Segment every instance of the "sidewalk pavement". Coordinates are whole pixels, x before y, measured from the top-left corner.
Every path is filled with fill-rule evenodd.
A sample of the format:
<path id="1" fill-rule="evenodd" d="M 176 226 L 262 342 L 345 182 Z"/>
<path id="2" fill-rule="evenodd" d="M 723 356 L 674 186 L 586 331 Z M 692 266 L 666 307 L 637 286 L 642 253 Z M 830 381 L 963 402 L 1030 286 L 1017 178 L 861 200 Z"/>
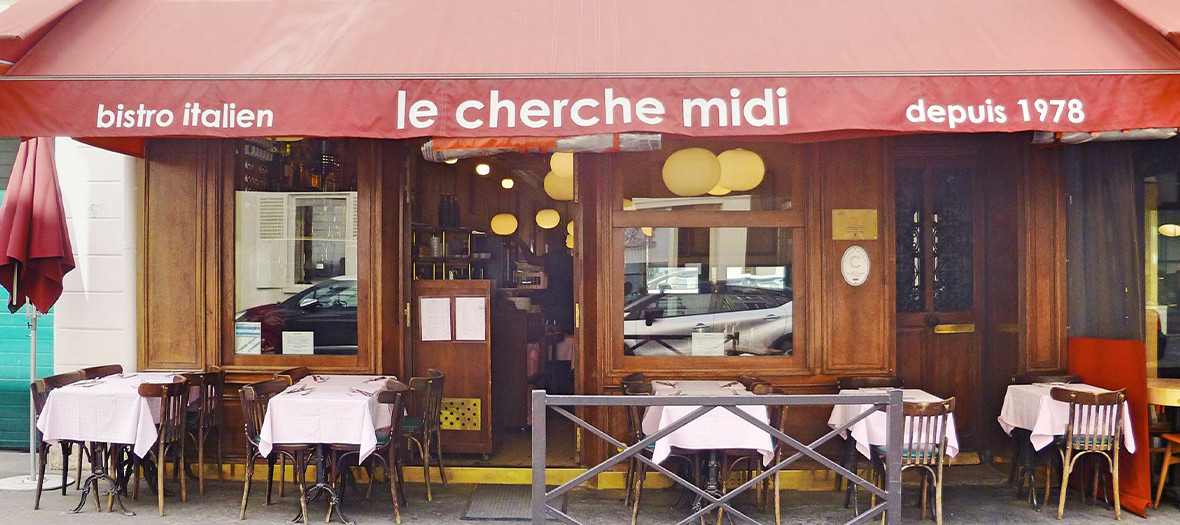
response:
<path id="1" fill-rule="evenodd" d="M 33 491 L 0 491 L 0 523 L 59 524 L 107 524 L 156 523 L 165 525 L 196 524 L 286 524 L 298 511 L 299 503 L 289 490 L 285 498 L 276 498 L 271 506 L 264 505 L 265 477 L 262 482 L 254 481 L 245 523 L 237 519 L 242 487 L 241 481 L 207 482 L 206 496 L 197 496 L 195 480 L 189 484 L 188 501 L 182 504 L 177 496 L 165 498 L 165 517 L 158 517 L 154 494 L 142 486 L 140 500 L 125 502 L 138 516 L 128 518 L 118 513 L 96 512 L 92 501 L 80 514 L 67 513 L 77 504 L 80 493 L 71 487 L 64 498 L 59 490 L 44 492 L 40 510 L 33 511 Z M 1063 521 L 1056 520 L 1056 497 L 1051 506 L 1038 513 L 1016 498 L 1006 484 L 1006 474 L 994 466 L 950 466 L 944 496 L 944 522 L 948 524 L 1062 524 L 1115 523 L 1113 509 L 1080 502 L 1080 496 L 1071 491 Z M 415 483 L 407 485 L 408 507 L 401 512 L 405 525 L 459 524 L 474 485 L 434 486 L 434 501 L 426 502 L 424 485 Z M 783 524 L 841 524 L 852 518 L 852 511 L 843 507 L 843 495 L 834 491 L 783 491 Z M 570 496 L 567 512 L 585 524 L 629 524 L 630 514 L 622 502 L 622 491 L 578 489 Z M 346 513 L 359 524 L 391 524 L 393 520 L 387 485 L 378 484 L 369 503 L 355 496 L 345 504 Z M 645 490 L 639 524 L 675 524 L 688 513 L 683 509 L 668 509 L 676 494 L 670 490 Z M 1147 520 L 1124 511 L 1124 521 L 1148 524 L 1180 523 L 1180 510 L 1175 503 L 1164 503 L 1159 511 L 1149 509 Z M 0 477 L 24 474 L 28 469 L 27 453 L 0 452 Z M 919 513 L 913 504 L 917 485 L 907 484 L 903 515 L 907 523 L 917 522 Z M 321 501 L 310 505 L 309 523 L 323 523 L 326 507 Z M 773 514 L 757 514 L 750 503 L 738 504 L 763 523 L 774 523 Z M 169 490 L 180 490 L 174 484 Z M 479 521 L 465 521 L 477 525 Z"/>

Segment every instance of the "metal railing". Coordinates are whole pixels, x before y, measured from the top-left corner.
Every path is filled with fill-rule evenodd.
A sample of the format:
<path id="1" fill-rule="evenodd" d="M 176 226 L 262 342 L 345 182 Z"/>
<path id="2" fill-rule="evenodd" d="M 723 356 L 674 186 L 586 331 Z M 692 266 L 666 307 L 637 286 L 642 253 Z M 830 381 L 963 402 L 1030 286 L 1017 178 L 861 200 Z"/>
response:
<path id="1" fill-rule="evenodd" d="M 549 517 L 574 525 L 581 525 L 577 520 L 550 504 L 576 487 L 624 461 L 636 460 L 661 473 L 707 503 L 679 523 L 685 525 L 715 509 L 722 509 L 731 516 L 749 523 L 760 523 L 731 505 L 732 499 L 802 458 L 808 457 L 877 497 L 880 501 L 848 520 L 847 525 L 866 523 L 886 511 L 886 523 L 893 525 L 900 523 L 901 494 L 902 390 L 894 389 L 886 393 L 872 394 L 721 396 L 686 396 L 550 395 L 540 389 L 532 391 L 531 403 L 532 421 L 532 524 L 543 525 Z M 722 494 L 707 491 L 655 462 L 642 453 L 648 446 L 714 409 L 727 410 L 770 435 L 775 446 L 777 462 L 735 489 Z M 546 490 L 546 418 L 550 409 L 616 448 L 619 452 L 552 490 Z M 885 490 L 818 452 L 817 448 L 881 408 L 886 411 L 887 423 Z M 692 412 L 633 444 L 626 444 L 575 415 L 564 407 L 669 406 L 695 406 Z M 805 444 L 736 407 L 751 405 L 774 406 L 846 405 L 872 405 L 867 409 L 809 444 Z"/>

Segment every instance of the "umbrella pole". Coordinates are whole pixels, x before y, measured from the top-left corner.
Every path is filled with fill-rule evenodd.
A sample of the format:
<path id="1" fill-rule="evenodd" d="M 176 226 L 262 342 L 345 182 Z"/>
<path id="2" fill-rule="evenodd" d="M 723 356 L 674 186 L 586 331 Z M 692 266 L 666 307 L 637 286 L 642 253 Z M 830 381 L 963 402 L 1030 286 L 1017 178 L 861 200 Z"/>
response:
<path id="1" fill-rule="evenodd" d="M 31 303 L 26 303 L 26 314 L 29 320 L 31 357 L 30 362 L 30 381 L 37 379 L 37 312 L 33 310 Z M 29 444 L 30 456 L 30 478 L 35 482 L 37 477 L 39 454 L 37 454 L 36 431 L 35 425 L 36 421 L 35 408 L 30 398 L 29 415 L 30 425 L 29 432 L 30 446 Z"/>

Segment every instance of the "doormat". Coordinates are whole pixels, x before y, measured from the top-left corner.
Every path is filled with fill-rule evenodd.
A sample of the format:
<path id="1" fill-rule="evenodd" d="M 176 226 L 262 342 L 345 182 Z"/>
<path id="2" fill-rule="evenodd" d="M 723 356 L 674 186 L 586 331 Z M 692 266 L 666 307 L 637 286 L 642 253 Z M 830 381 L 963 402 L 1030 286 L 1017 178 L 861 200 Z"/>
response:
<path id="1" fill-rule="evenodd" d="M 531 485 L 478 484 L 469 498 L 468 505 L 461 519 L 466 520 L 520 521 L 531 521 Z M 560 499 L 560 509 L 564 512 L 566 508 L 566 500 L 564 494 Z M 560 521 L 551 516 L 548 521 Z"/>

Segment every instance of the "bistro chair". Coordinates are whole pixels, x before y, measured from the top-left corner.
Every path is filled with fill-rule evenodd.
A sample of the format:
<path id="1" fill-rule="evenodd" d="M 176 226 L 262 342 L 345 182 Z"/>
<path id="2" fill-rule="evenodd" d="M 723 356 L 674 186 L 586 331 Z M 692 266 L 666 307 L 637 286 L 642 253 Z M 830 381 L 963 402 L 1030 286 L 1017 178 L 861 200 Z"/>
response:
<path id="1" fill-rule="evenodd" d="M 270 456 L 262 456 L 259 449 L 260 434 L 269 400 L 289 386 L 285 379 L 273 379 L 243 386 L 239 392 L 242 407 L 244 426 L 246 437 L 246 471 L 239 517 L 244 520 L 255 462 L 259 459 L 266 459 L 268 465 L 266 499 L 266 505 L 271 504 L 271 489 L 276 455 L 289 458 L 295 467 L 295 480 L 299 488 L 303 523 L 307 525 L 307 504 L 305 488 L 305 470 L 313 449 L 312 444 L 274 444 Z"/>
<path id="2" fill-rule="evenodd" d="M 1038 463 L 1043 463 L 1045 467 L 1045 487 L 1042 502 L 1047 502 L 1050 495 L 1053 467 L 1056 454 L 1048 447 L 1039 451 L 1034 450 L 1031 441 L 1031 430 L 1014 428 L 1011 435 L 1013 439 L 1012 459 L 1009 475 L 1009 483 L 1017 488 L 1017 497 L 1028 487 L 1028 500 L 1039 508 L 1036 491 L 1036 468 Z M 1078 375 L 1058 374 L 1024 373 L 1013 377 L 1011 383 L 1019 385 L 1029 385 L 1037 383 L 1062 383 L 1066 384 L 1081 383 L 1082 379 Z"/>
<path id="3" fill-rule="evenodd" d="M 1119 489 L 1119 452 L 1122 435 L 1122 414 L 1125 397 L 1125 389 L 1109 392 L 1085 392 L 1055 387 L 1049 391 L 1053 400 L 1069 403 L 1069 415 L 1065 432 L 1059 443 L 1059 450 L 1062 462 L 1062 478 L 1058 514 L 1058 520 L 1063 517 L 1069 475 L 1078 459 L 1088 454 L 1100 456 L 1105 459 L 1111 475 L 1116 520 L 1121 520 L 1121 513 Z M 1093 478 L 1099 478 L 1097 471 Z"/>
<path id="4" fill-rule="evenodd" d="M 311 374 L 309 368 L 305 366 L 301 366 L 280 371 L 274 374 L 274 379 L 282 379 L 286 381 L 288 386 L 295 384 Z"/>
<path id="5" fill-rule="evenodd" d="M 428 501 L 432 501 L 432 493 L 430 475 L 430 467 L 431 445 L 435 447 L 439 472 L 444 488 L 448 485 L 442 458 L 441 443 L 441 407 L 445 375 L 436 369 L 429 369 L 426 377 L 412 377 L 408 384 L 410 389 L 415 392 L 414 411 L 403 420 L 401 436 L 416 446 L 422 461 Z"/>
<path id="6" fill-rule="evenodd" d="M 49 393 L 55 389 L 82 380 L 85 376 L 78 371 L 74 371 L 34 380 L 30 382 L 30 389 L 35 416 L 39 418 L 47 400 Z M 48 454 L 51 444 L 45 442 L 40 430 L 35 430 L 37 442 L 38 464 L 38 471 L 34 510 L 38 509 L 44 483 L 45 469 Z M 61 484 L 62 495 L 66 495 L 69 460 L 74 443 L 80 446 L 80 450 L 85 450 L 84 443 L 63 440 L 58 443 L 61 447 L 63 459 L 62 477 Z M 79 465 L 82 460 L 79 456 Z"/>
<path id="7" fill-rule="evenodd" d="M 644 480 L 646 476 L 647 464 L 641 461 L 635 460 L 636 470 L 628 480 L 627 495 L 626 500 L 632 509 L 631 525 L 635 525 L 638 515 Z M 628 440 L 628 446 L 638 443 L 643 437 L 642 426 L 644 407 L 636 406 L 627 406 Z M 679 449 L 674 449 L 668 458 L 678 460 L 686 463 L 691 474 L 691 481 L 695 484 L 700 485 L 700 474 L 699 465 L 695 453 Z M 653 387 L 651 383 L 637 383 L 625 388 L 624 395 L 653 395 Z M 654 443 L 640 453 L 651 459 L 654 450 Z"/>
<path id="8" fill-rule="evenodd" d="M 375 396 L 378 402 L 391 411 L 391 425 L 377 430 L 377 447 L 367 459 L 371 462 L 380 463 L 390 484 L 390 492 L 393 503 L 395 523 L 401 524 L 400 507 L 405 504 L 402 470 L 402 455 L 405 441 L 395 438 L 401 435 L 406 401 L 409 397 L 410 387 L 392 378 Z M 332 444 L 329 449 L 332 455 L 331 478 L 339 486 L 344 487 L 340 480 L 342 475 L 341 468 L 347 459 L 359 457 L 359 445 L 341 444 Z M 369 482 L 367 498 L 371 495 L 375 469 L 367 467 Z M 330 504 L 327 516 L 331 516 L 332 509 Z"/>
<path id="9" fill-rule="evenodd" d="M 216 450 L 218 481 L 223 481 L 222 465 L 221 430 L 222 396 L 224 384 L 224 372 L 218 369 L 209 372 L 189 373 L 184 375 L 190 386 L 190 392 L 195 388 L 198 395 L 196 403 L 190 406 L 186 414 L 186 435 L 196 447 L 197 455 L 197 475 L 200 495 L 204 496 L 205 478 L 205 445 L 212 438 Z"/>
<path id="10" fill-rule="evenodd" d="M 742 375 L 736 380 L 740 383 L 748 390 L 752 391 L 756 385 L 769 385 L 769 382 L 755 376 Z"/>
<path id="11" fill-rule="evenodd" d="M 905 420 L 905 428 L 902 444 L 901 470 L 918 469 L 921 475 L 921 519 L 926 519 L 929 493 L 933 489 L 935 502 L 935 520 L 937 525 L 942 525 L 942 499 L 943 473 L 947 443 L 947 425 L 955 406 L 955 398 L 952 397 L 941 401 L 931 402 L 903 402 L 903 413 Z M 874 469 L 880 483 L 884 483 L 886 471 L 886 450 L 884 446 L 872 446 Z M 875 505 L 875 494 L 872 500 Z M 884 512 L 881 519 L 884 523 Z"/>
<path id="12" fill-rule="evenodd" d="M 837 387 L 841 390 L 847 390 L 865 388 L 904 388 L 904 382 L 900 377 L 886 376 L 851 376 L 837 378 Z M 844 508 L 853 507 L 858 513 L 858 503 L 859 487 L 842 476 L 836 476 L 835 487 L 837 491 L 844 489 L 845 494 Z M 843 460 L 843 466 L 852 472 L 856 472 L 859 464 L 860 454 L 856 449 L 855 443 L 850 435 L 842 438 Z"/>
<path id="13" fill-rule="evenodd" d="M 629 374 L 620 379 L 620 386 L 625 389 L 629 385 L 646 383 L 649 382 L 645 375 L 639 371 L 635 373 Z"/>
<path id="14" fill-rule="evenodd" d="M 627 470 L 625 478 L 625 504 L 630 506 L 633 495 L 632 484 L 638 465 L 638 460 L 632 456 L 627 463 Z M 624 393 L 632 386 L 650 383 L 643 372 L 637 372 L 626 375 L 620 379 L 620 387 Z M 628 440 L 627 445 L 633 444 L 638 441 L 638 425 L 630 429 L 627 438 Z"/>
<path id="15" fill-rule="evenodd" d="M 104 365 L 83 368 L 78 371 L 83 373 L 85 379 L 94 379 L 123 373 L 123 367 L 119 364 L 110 364 Z"/>
<path id="16" fill-rule="evenodd" d="M 189 385 L 183 376 L 177 376 L 171 384 L 142 383 L 137 390 L 141 397 L 160 399 L 160 419 L 156 427 L 158 435 L 154 449 L 149 454 L 154 460 L 156 468 L 155 476 L 157 485 L 156 490 L 160 516 L 164 516 L 164 479 L 165 465 L 170 450 L 175 457 L 174 470 L 179 476 L 181 488 L 181 501 L 186 502 L 186 475 L 183 464 L 185 451 L 185 423 Z M 133 499 L 138 496 L 140 458 L 132 452 L 133 474 L 136 478 Z"/>
<path id="17" fill-rule="evenodd" d="M 1163 461 L 1160 468 L 1158 484 L 1153 503 L 1153 508 L 1158 509 L 1161 497 L 1165 483 L 1168 477 L 1169 470 L 1172 465 L 1180 464 L 1180 433 L 1165 433 L 1159 436 L 1166 444 Z"/>

